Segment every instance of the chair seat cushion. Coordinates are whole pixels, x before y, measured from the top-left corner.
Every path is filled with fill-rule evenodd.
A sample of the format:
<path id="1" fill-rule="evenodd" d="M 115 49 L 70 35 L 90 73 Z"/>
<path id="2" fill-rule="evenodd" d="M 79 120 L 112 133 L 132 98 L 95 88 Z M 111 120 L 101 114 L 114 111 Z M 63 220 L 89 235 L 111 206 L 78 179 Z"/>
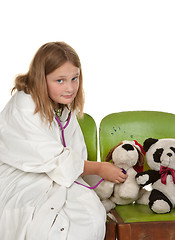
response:
<path id="1" fill-rule="evenodd" d="M 116 206 L 116 208 L 115 209 L 125 223 L 139 222 L 164 221 L 170 221 L 175 220 L 175 209 L 172 210 L 171 213 L 163 214 L 158 214 L 154 213 L 150 210 L 149 206 L 137 204 L 129 204 L 131 205 Z"/>

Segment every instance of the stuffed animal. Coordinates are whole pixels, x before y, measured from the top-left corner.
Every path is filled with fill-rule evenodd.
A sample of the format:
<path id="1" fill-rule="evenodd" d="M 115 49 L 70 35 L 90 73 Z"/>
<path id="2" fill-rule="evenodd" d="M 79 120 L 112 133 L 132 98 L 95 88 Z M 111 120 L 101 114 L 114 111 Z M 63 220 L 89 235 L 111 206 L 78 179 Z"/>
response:
<path id="1" fill-rule="evenodd" d="M 171 138 L 163 139 L 157 139 L 149 138 L 145 140 L 143 146 L 146 153 L 146 158 L 148 165 L 152 169 L 141 173 L 136 174 L 136 179 L 137 183 L 144 187 L 149 184 L 152 184 L 152 189 L 149 194 L 147 193 L 141 197 L 143 198 L 137 202 L 145 204 L 148 203 L 151 210 L 156 213 L 166 213 L 170 212 L 175 205 L 175 139 L 169 139 Z"/>
<path id="2" fill-rule="evenodd" d="M 139 196 L 140 186 L 136 183 L 135 177 L 138 171 L 143 171 L 144 157 L 144 151 L 142 146 L 138 142 L 134 141 L 123 141 L 116 146 L 112 149 L 111 149 L 106 158 L 105 161 L 109 161 L 112 159 L 113 164 L 121 168 L 128 176 L 124 183 L 115 184 L 106 180 L 100 183 L 98 187 L 94 189 L 101 200 L 107 212 L 114 208 L 116 204 L 122 205 L 129 204 L 136 200 Z M 98 180 L 96 176 L 96 182 Z M 91 181 L 90 185 L 93 183 Z"/>

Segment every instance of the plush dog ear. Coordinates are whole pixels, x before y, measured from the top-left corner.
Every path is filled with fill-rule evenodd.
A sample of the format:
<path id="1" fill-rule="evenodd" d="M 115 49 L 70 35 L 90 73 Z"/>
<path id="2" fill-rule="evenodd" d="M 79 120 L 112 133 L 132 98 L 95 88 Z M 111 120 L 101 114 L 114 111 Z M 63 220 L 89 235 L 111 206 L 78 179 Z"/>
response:
<path id="1" fill-rule="evenodd" d="M 158 141 L 158 139 L 150 138 L 149 138 L 145 140 L 143 144 L 143 147 L 146 153 L 148 151 L 150 147 Z"/>
<path id="2" fill-rule="evenodd" d="M 132 167 L 136 170 L 135 171 L 139 173 L 139 172 L 143 172 L 143 168 L 145 160 L 145 155 L 140 151 L 136 148 L 138 152 L 138 161 L 135 166 Z"/>
<path id="3" fill-rule="evenodd" d="M 114 147 L 110 150 L 105 159 L 106 162 L 109 162 L 112 158 L 112 154 L 115 149 L 123 143 L 121 142 L 119 143 Z"/>
<path id="4" fill-rule="evenodd" d="M 139 159 L 138 160 L 139 166 L 143 166 L 145 162 L 145 157 L 143 153 L 139 151 L 138 150 L 139 155 Z"/>

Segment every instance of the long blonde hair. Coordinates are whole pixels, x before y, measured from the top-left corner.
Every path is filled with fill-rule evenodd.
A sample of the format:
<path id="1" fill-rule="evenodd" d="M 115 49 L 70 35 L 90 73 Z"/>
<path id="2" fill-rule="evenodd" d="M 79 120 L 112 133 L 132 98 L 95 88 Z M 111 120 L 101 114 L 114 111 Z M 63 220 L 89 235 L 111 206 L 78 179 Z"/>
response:
<path id="1" fill-rule="evenodd" d="M 39 112 L 42 119 L 45 118 L 47 122 L 51 123 L 53 121 L 55 104 L 49 97 L 48 94 L 46 79 L 46 75 L 47 75 L 64 64 L 66 61 L 70 61 L 72 64 L 80 69 L 79 84 L 79 88 L 76 96 L 74 100 L 73 110 L 76 110 L 81 116 L 83 113 L 84 102 L 83 81 L 82 72 L 80 60 L 77 54 L 73 48 L 64 42 L 49 42 L 40 47 L 36 53 L 30 65 L 28 72 L 25 74 L 21 74 L 16 77 L 15 82 L 14 88 L 12 89 L 12 93 L 14 90 L 23 91 L 26 93 L 31 95 L 35 103 L 35 113 Z M 64 107 L 63 105 L 58 107 Z"/>

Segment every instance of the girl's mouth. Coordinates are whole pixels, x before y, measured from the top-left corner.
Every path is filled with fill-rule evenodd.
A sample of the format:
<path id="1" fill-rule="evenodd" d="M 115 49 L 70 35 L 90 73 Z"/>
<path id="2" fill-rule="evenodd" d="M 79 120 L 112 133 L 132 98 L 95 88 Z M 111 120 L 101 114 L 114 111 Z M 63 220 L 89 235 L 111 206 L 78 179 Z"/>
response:
<path id="1" fill-rule="evenodd" d="M 64 95 L 63 97 L 67 99 L 71 99 L 73 96 L 73 94 L 69 95 Z"/>

